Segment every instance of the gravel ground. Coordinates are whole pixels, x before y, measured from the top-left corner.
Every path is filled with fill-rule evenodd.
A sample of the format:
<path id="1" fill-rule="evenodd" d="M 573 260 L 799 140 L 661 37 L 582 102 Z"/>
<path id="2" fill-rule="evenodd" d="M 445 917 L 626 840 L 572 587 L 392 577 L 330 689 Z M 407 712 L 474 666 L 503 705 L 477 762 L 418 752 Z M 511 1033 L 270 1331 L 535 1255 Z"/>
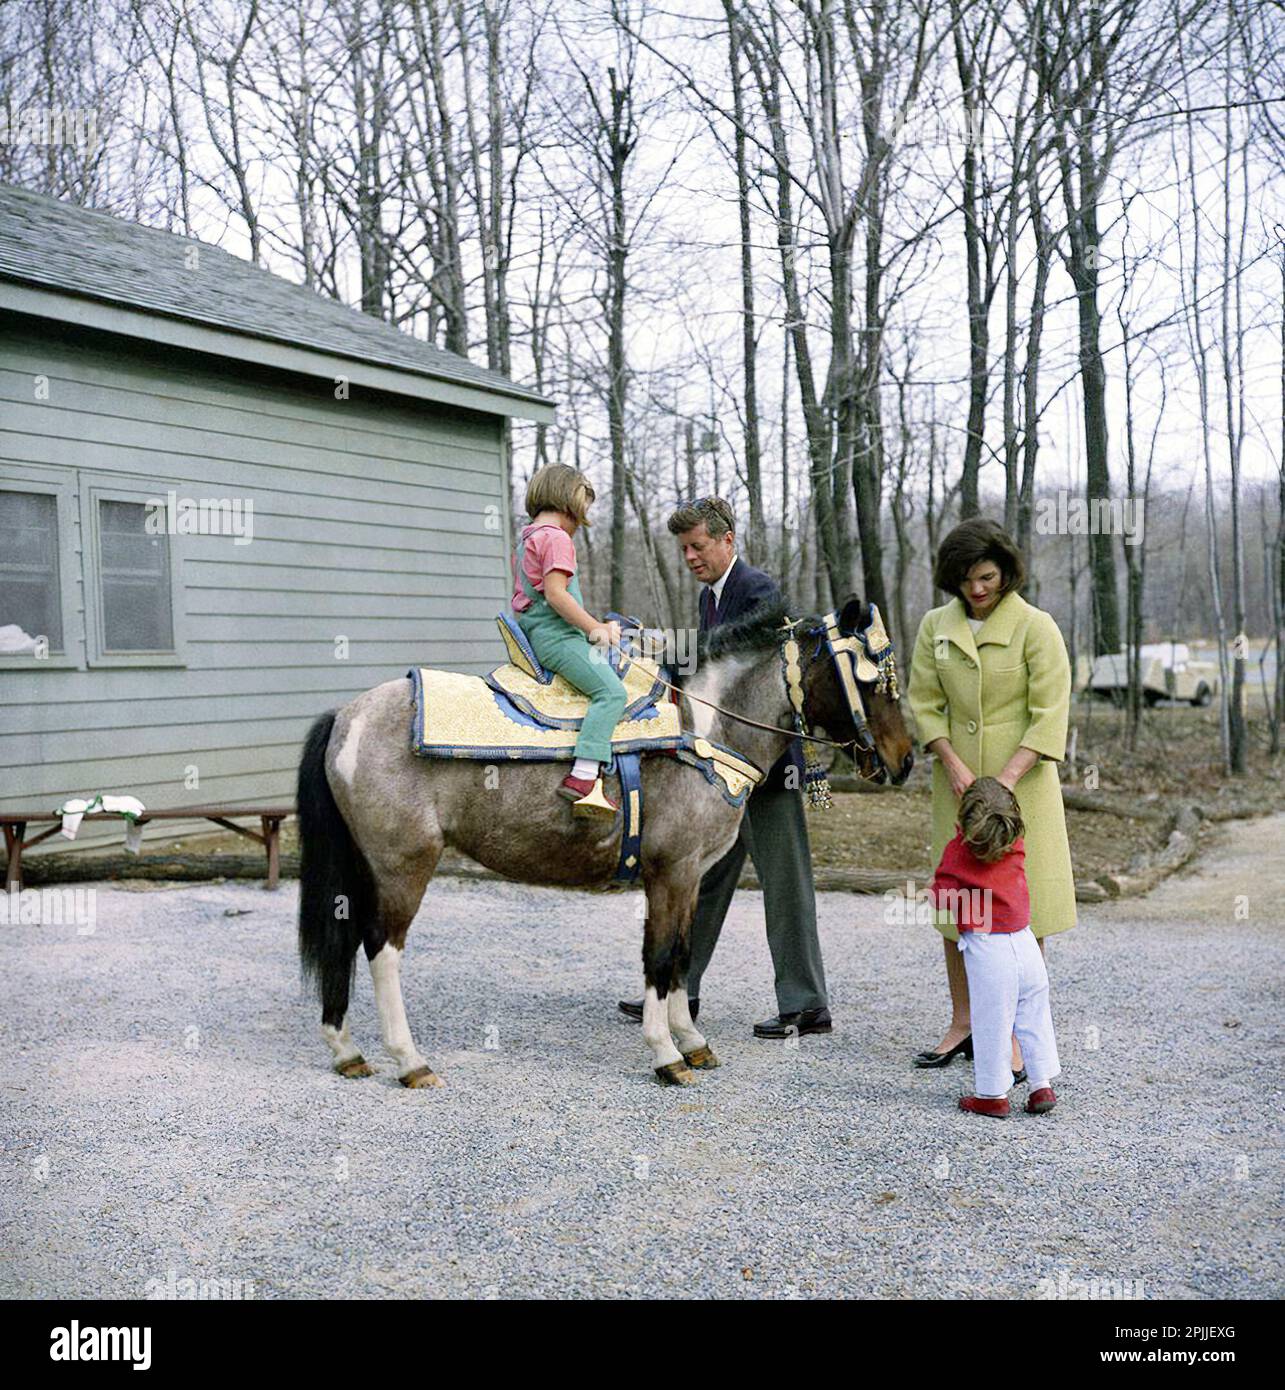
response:
<path id="1" fill-rule="evenodd" d="M 1285 816 L 1225 829 L 1202 865 L 1139 902 L 1083 910 L 1080 928 L 1049 945 L 1063 1071 L 1058 1111 L 994 1122 L 957 1111 L 972 1068 L 912 1072 L 908 1055 L 937 1040 L 945 1020 L 941 949 L 930 927 L 890 923 L 885 900 L 826 893 L 818 906 L 837 1031 L 792 1047 L 751 1039 L 750 1023 L 774 1011 L 759 894 L 739 894 L 706 984 L 702 1022 L 725 1065 L 686 1090 L 653 1083 L 638 1027 L 616 1016 L 614 1000 L 639 988 L 636 896 L 594 897 L 453 878 L 433 884 L 412 935 L 404 973 L 408 1010 L 422 1050 L 449 1082 L 445 1090 L 403 1091 L 378 1045 L 368 973 L 361 970 L 352 1029 L 380 1075 L 360 1082 L 334 1077 L 298 980 L 293 941 L 296 884 L 270 895 L 247 883 L 141 891 L 98 885 L 95 930 L 9 924 L 0 933 L 6 1073 L 0 1088 L 0 1296 L 144 1298 L 152 1281 L 210 1280 L 221 1293 L 266 1297 L 1021 1297 L 1112 1292 L 1111 1279 L 1148 1298 L 1282 1296 L 1281 1009 Z M 1248 920 L 1235 920 L 1235 894 L 1250 893 Z"/>

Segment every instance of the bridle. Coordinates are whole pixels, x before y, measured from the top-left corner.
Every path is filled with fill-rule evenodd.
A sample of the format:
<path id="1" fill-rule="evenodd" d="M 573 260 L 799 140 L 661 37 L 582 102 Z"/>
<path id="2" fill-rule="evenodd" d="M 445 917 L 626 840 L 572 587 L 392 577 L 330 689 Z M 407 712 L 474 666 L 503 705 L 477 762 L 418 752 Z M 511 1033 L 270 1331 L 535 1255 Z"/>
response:
<path id="1" fill-rule="evenodd" d="M 851 754 L 853 747 L 868 755 L 873 754 L 880 770 L 888 772 L 871 733 L 860 688 L 862 682 L 895 701 L 901 699 L 893 646 L 876 605 L 871 605 L 871 620 L 855 634 L 844 634 L 837 614 L 832 611 L 801 631 L 803 636 L 817 639 L 809 664 L 819 656 L 823 644 L 836 668 L 857 738 L 842 742 L 812 732 L 805 710 L 799 630 L 807 620 L 783 620 L 779 650 L 783 676 L 793 716 L 793 735 L 804 743 L 804 782 L 812 809 L 827 809 L 833 804 L 827 775 L 816 757 L 814 745 L 823 744 L 847 752 L 862 779 L 878 780 L 878 773 L 866 774 L 861 760 Z M 657 673 L 656 681 L 679 697 L 705 705 L 730 719 L 780 735 L 785 732 L 780 727 L 749 718 L 672 684 Z"/>
<path id="2" fill-rule="evenodd" d="M 832 805 L 829 780 L 817 759 L 813 744 L 824 743 L 874 756 L 880 770 L 887 772 L 870 728 L 860 687 L 863 682 L 896 702 L 900 697 L 894 649 L 877 606 L 870 604 L 871 620 L 855 634 L 844 634 L 835 611 L 827 612 L 817 623 L 804 629 L 803 636 L 817 638 L 812 657 L 815 661 L 823 644 L 834 665 L 857 738 L 843 744 L 811 734 L 805 711 L 799 643 L 795 634 L 800 625 L 787 619 L 783 625 L 781 657 L 785 682 L 794 718 L 795 735 L 804 741 L 805 785 L 812 809 L 825 809 Z M 875 781 L 878 775 L 865 773 L 862 760 L 850 754 L 860 777 Z"/>

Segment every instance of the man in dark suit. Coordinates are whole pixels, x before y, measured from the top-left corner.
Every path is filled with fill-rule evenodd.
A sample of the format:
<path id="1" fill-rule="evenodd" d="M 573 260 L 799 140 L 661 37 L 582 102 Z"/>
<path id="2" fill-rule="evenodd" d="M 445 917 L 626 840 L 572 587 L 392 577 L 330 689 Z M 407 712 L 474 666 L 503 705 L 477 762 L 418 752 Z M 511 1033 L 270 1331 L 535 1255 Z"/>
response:
<path id="1" fill-rule="evenodd" d="M 802 793 L 802 757 L 795 739 L 748 799 L 737 842 L 703 877 L 691 932 L 691 959 L 687 985 L 692 1016 L 698 1013 L 701 979 L 713 953 L 748 853 L 763 889 L 768 941 L 774 965 L 778 1015 L 754 1026 L 754 1036 L 770 1038 L 832 1030 L 816 923 L 815 894 Z M 678 537 L 688 569 L 705 585 L 700 594 L 700 628 L 702 632 L 743 615 L 762 602 L 780 598 L 780 588 L 768 574 L 747 564 L 735 552 L 734 514 L 727 502 L 712 496 L 681 505 L 668 520 L 668 530 Z M 641 1019 L 642 1001 L 620 1001 L 620 1010 Z"/>

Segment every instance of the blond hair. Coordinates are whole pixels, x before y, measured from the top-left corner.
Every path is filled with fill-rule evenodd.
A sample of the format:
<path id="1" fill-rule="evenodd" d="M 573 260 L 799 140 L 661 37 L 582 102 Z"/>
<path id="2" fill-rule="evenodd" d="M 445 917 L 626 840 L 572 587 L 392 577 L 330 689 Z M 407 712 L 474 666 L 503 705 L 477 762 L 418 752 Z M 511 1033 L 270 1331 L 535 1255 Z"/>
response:
<path id="1" fill-rule="evenodd" d="M 525 508 L 527 515 L 533 518 L 545 509 L 566 513 L 581 525 L 586 525 L 588 507 L 595 499 L 595 491 L 585 476 L 573 467 L 563 464 L 552 464 L 538 470 L 532 477 L 528 485 L 525 498 Z"/>

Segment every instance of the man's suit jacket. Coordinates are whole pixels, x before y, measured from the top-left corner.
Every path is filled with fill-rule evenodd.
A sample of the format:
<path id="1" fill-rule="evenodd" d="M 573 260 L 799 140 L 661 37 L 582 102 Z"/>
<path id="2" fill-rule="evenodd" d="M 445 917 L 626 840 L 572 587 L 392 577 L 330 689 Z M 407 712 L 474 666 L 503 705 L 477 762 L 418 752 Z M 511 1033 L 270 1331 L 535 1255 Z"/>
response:
<path id="1" fill-rule="evenodd" d="M 716 607 L 712 587 L 704 586 L 699 601 L 699 627 L 701 632 L 740 617 L 762 602 L 781 599 L 781 591 L 776 581 L 765 572 L 750 565 L 738 557 L 734 561 L 723 588 L 721 601 Z M 792 766 L 798 771 L 794 783 L 797 788 L 803 787 L 803 760 L 800 742 L 796 738 L 768 772 L 759 789 L 781 790 L 785 787 L 785 768 Z M 734 732 L 729 734 L 735 747 Z"/>

